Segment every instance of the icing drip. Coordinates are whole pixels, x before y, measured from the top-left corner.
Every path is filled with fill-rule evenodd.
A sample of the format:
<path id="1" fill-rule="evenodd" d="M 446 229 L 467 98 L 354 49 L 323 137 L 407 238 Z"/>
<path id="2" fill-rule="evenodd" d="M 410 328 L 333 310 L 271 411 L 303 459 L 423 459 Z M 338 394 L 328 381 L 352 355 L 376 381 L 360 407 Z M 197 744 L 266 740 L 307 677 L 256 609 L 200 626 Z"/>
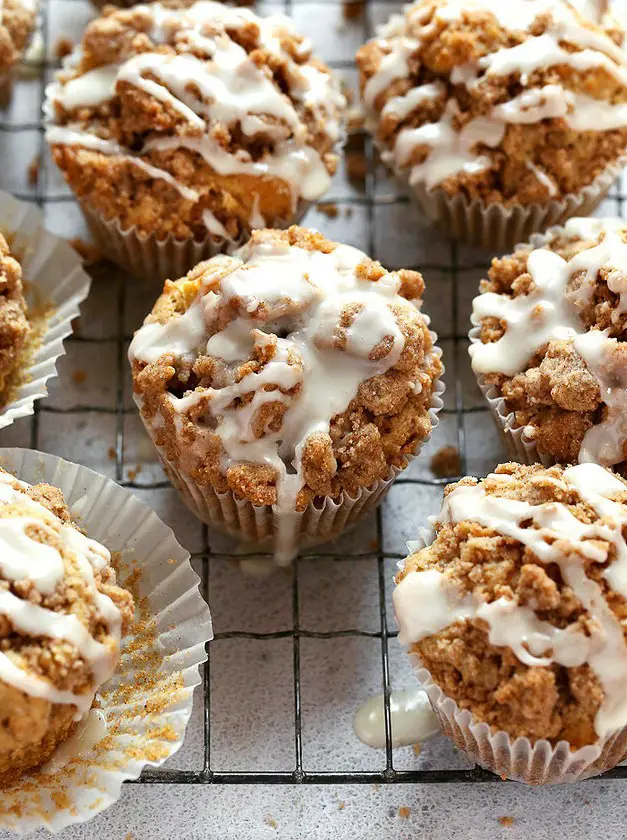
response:
<path id="1" fill-rule="evenodd" d="M 363 381 L 386 372 L 398 362 L 406 342 L 391 307 L 417 312 L 415 305 L 398 294 L 400 279 L 391 273 L 374 282 L 360 278 L 355 268 L 367 258 L 357 249 L 340 245 L 327 254 L 274 241 L 249 244 L 219 264 L 201 292 L 184 315 L 162 324 L 148 323 L 137 332 L 129 350 L 130 361 L 153 362 L 166 353 L 192 359 L 198 352 L 222 359 L 232 372 L 251 356 L 254 347 L 272 355 L 262 368 L 235 381 L 234 374 L 222 388 L 199 389 L 181 398 L 168 395 L 179 416 L 201 403 L 224 449 L 223 472 L 236 463 L 266 464 L 276 470 L 277 509 L 282 525 L 276 559 L 287 561 L 293 556 L 293 534 L 297 496 L 304 484 L 302 462 L 304 444 L 313 433 L 328 434 L 332 418 L 345 411 Z M 278 402 L 285 406 L 279 429 L 265 428 L 261 437 L 253 422 L 265 404 Z M 240 315 L 216 333 L 212 325 L 217 305 L 226 305 L 236 300 Z M 354 313 L 341 341 L 340 322 L 348 307 Z M 237 399 L 247 394 L 253 394 L 248 402 Z M 220 293 L 214 292 L 219 279 Z M 230 261 L 230 272 L 223 267 Z"/>
<path id="2" fill-rule="evenodd" d="M 625 460 L 624 445 L 627 440 L 627 380 L 622 345 L 602 331 L 588 330 L 578 315 L 578 310 L 590 303 L 598 272 L 602 270 L 608 287 L 620 299 L 612 316 L 614 321 L 627 310 L 627 246 L 620 233 L 624 223 L 616 220 L 583 220 L 575 219 L 566 224 L 566 236 L 588 238 L 602 237 L 596 246 L 580 252 L 568 261 L 549 250 L 538 248 L 529 254 L 527 266 L 536 288 L 528 294 L 514 297 L 492 293 L 478 294 L 473 303 L 472 323 L 478 326 L 485 317 L 496 317 L 506 326 L 503 336 L 495 342 L 472 344 L 469 350 L 474 371 L 481 375 L 499 373 L 512 377 L 524 370 L 536 353 L 549 342 L 559 340 L 572 340 L 575 348 L 598 383 L 603 401 L 607 407 L 605 418 L 586 433 L 579 455 L 579 462 L 591 461 L 611 466 Z M 578 273 L 582 279 L 578 289 L 569 291 L 568 283 Z"/>
<path id="3" fill-rule="evenodd" d="M 482 57 L 474 64 L 458 65 L 451 69 L 450 82 L 454 85 L 463 85 L 476 96 L 489 78 L 516 74 L 524 90 L 459 130 L 453 121 L 459 109 L 455 98 L 450 98 L 439 122 L 401 130 L 382 157 L 396 168 L 410 168 L 410 184 L 424 183 L 429 190 L 460 173 L 477 173 L 486 170 L 492 162 L 487 150 L 501 145 L 509 124 L 532 124 L 547 119 L 560 119 L 576 131 L 609 131 L 627 126 L 627 103 L 615 104 L 574 92 L 556 82 L 540 87 L 529 87 L 529 79 L 535 71 L 561 66 L 583 73 L 595 69 L 604 70 L 621 85 L 627 85 L 627 57 L 604 33 L 586 27 L 575 10 L 561 0 L 519 0 L 509 3 L 498 0 L 449 0 L 434 10 L 432 20 L 427 23 L 426 10 L 419 2 L 407 7 L 405 17 L 395 16 L 389 25 L 380 29 L 380 43 L 385 54 L 376 73 L 369 78 L 363 92 L 370 126 L 375 128 L 379 119 L 394 114 L 402 121 L 428 100 L 435 101 L 447 92 L 441 82 L 419 85 L 401 96 L 391 97 L 377 117 L 375 101 L 393 82 L 410 77 L 410 58 L 419 50 L 422 41 L 437 32 L 440 24 L 460 20 L 465 13 L 490 12 L 506 30 L 529 33 L 538 16 L 550 16 L 551 20 L 547 31 L 537 36 L 530 35 L 516 46 L 499 49 Z M 553 196 L 558 188 L 531 162 L 532 171 Z M 413 160 L 415 152 L 425 147 L 427 157 L 417 165 Z"/>
<path id="4" fill-rule="evenodd" d="M 393 748 L 412 745 L 426 740 L 440 731 L 439 724 L 425 692 L 420 689 L 393 691 L 390 696 L 391 740 Z M 384 695 L 379 695 L 364 702 L 354 715 L 353 726 L 355 733 L 362 742 L 374 748 L 382 749 L 386 748 Z"/>
<path id="5" fill-rule="evenodd" d="M 538 618 L 533 609 L 502 597 L 487 604 L 472 592 L 464 594 L 444 572 L 433 569 L 408 573 L 398 585 L 393 596 L 402 644 L 410 645 L 449 626 L 456 621 L 480 619 L 487 623 L 490 643 L 497 647 L 510 647 L 522 663 L 535 667 L 543 667 L 555 663 L 570 668 L 587 663 L 597 676 L 606 696 L 595 718 L 595 730 L 601 738 L 627 725 L 627 650 L 621 624 L 609 607 L 599 585 L 585 575 L 585 559 L 600 563 L 608 562 L 610 546 L 615 548 L 615 558 L 605 570 L 605 578 L 620 595 L 627 596 L 627 548 L 622 530 L 627 524 L 627 508 L 610 497 L 627 491 L 627 485 L 602 467 L 592 464 L 582 464 L 563 471 L 563 482 L 576 489 L 602 519 L 589 525 L 581 522 L 564 505 L 555 502 L 535 505 L 486 493 L 483 485 L 459 486 L 448 495 L 438 518 L 441 523 L 475 522 L 524 544 L 541 563 L 558 565 L 564 583 L 571 588 L 592 619 L 585 632 L 576 623 L 562 630 Z M 490 479 L 506 484 L 510 477 L 494 474 Z"/>
<path id="6" fill-rule="evenodd" d="M 6 581 L 30 581 L 38 592 L 45 596 L 53 593 L 66 574 L 66 562 L 54 545 L 62 544 L 66 555 L 70 557 L 72 573 L 80 575 L 107 631 L 109 639 L 106 643 L 98 642 L 75 615 L 57 612 L 18 597 L 8 590 L 0 592 L 0 614 L 8 619 L 16 632 L 29 636 L 68 641 L 91 668 L 94 686 L 93 691 L 79 694 L 57 689 L 47 680 L 20 667 L 18 659 L 0 651 L 0 680 L 32 696 L 46 699 L 54 703 L 75 705 L 81 717 L 91 706 L 96 689 L 110 677 L 115 667 L 121 632 L 121 617 L 118 608 L 110 598 L 98 591 L 94 575 L 103 570 L 110 562 L 110 554 L 101 544 L 87 538 L 70 525 L 62 522 L 42 505 L 34 501 L 14 484 L 25 490 L 29 486 L 4 473 L 0 473 L 0 573 Z M 43 543 L 30 536 L 34 527 L 38 536 L 48 535 L 53 544 Z"/>
<path id="7" fill-rule="evenodd" d="M 186 10 L 169 10 L 157 3 L 135 8 L 153 19 L 153 27 L 149 34 L 154 43 L 174 43 L 176 55 L 145 51 L 119 64 L 100 67 L 64 82 L 64 77 L 79 63 L 80 51 L 71 56 L 59 80 L 48 88 L 49 101 L 69 112 L 82 107 L 96 107 L 112 100 L 120 83 L 131 84 L 176 112 L 192 131 L 182 130 L 169 137 L 148 136 L 141 150 L 123 148 L 113 142 L 104 140 L 77 123 L 50 126 L 46 135 L 51 144 L 77 145 L 132 162 L 153 178 L 160 179 L 175 187 L 186 201 L 197 202 L 203 194 L 178 181 L 173 174 L 152 165 L 145 157 L 152 151 L 184 148 L 197 151 L 214 170 L 222 175 L 238 174 L 267 175 L 282 179 L 291 190 L 293 209 L 301 197 L 308 201 L 318 199 L 329 187 L 330 177 L 320 154 L 308 142 L 308 129 L 296 105 L 324 124 L 324 130 L 331 144 L 339 141 L 340 127 L 337 114 L 346 105 L 335 78 L 312 64 L 298 64 L 281 45 L 280 32 L 294 32 L 292 23 L 281 14 L 261 19 L 247 9 L 232 9 L 210 0 L 201 0 Z M 259 27 L 259 44 L 278 60 L 285 63 L 289 97 L 226 31 L 240 30 L 252 24 Z M 211 133 L 215 125 L 238 126 L 247 138 L 272 142 L 272 150 L 256 161 L 247 153 L 232 152 L 220 145 Z M 202 218 L 209 232 L 219 238 L 230 239 L 222 224 L 210 211 L 205 211 Z M 310 47 L 306 43 L 300 49 L 306 59 Z"/>

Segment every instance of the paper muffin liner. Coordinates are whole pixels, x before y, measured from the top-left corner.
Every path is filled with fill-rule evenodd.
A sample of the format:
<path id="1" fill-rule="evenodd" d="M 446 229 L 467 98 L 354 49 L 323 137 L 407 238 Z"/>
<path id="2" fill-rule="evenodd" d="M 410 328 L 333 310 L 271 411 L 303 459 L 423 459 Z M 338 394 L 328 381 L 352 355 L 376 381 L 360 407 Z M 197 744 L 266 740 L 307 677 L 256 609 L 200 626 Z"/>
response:
<path id="1" fill-rule="evenodd" d="M 136 600 L 136 613 L 132 630 L 122 641 L 122 657 L 114 675 L 98 692 L 99 708 L 107 729 L 71 748 L 60 746 L 49 764 L 26 776 L 0 795 L 0 826 L 24 835 L 42 826 L 56 833 L 71 824 L 83 822 L 108 807 L 120 797 L 123 780 L 138 778 L 144 767 L 160 765 L 180 748 L 191 713 L 194 687 L 200 683 L 199 667 L 206 659 L 205 645 L 212 637 L 210 613 L 198 590 L 199 579 L 191 567 L 188 553 L 178 544 L 172 532 L 145 503 L 110 479 L 58 457 L 29 449 L 0 449 L 0 466 L 31 484 L 44 481 L 61 488 L 74 519 L 90 537 L 102 542 L 113 554 L 120 584 L 132 590 Z"/>
<path id="2" fill-rule="evenodd" d="M 526 737 L 513 738 L 503 730 L 493 732 L 487 723 L 477 721 L 470 711 L 460 709 L 455 700 L 445 694 L 422 663 L 417 653 L 409 653 L 420 686 L 426 693 L 443 733 L 452 740 L 456 747 L 478 765 L 506 779 L 516 780 L 530 785 L 559 784 L 582 780 L 599 775 L 627 759 L 627 727 L 595 744 L 573 749 L 569 743 L 563 740 L 554 745 L 544 738 L 533 743 Z M 421 529 L 419 540 L 407 544 L 412 554 L 432 542 L 435 536 L 433 528 Z M 397 565 L 402 568 L 404 560 Z"/>
<path id="3" fill-rule="evenodd" d="M 210 486 L 201 485 L 176 463 L 168 459 L 163 448 L 157 444 L 154 432 L 148 423 L 144 423 L 157 451 L 166 474 L 190 510 L 203 522 L 255 546 L 273 551 L 276 565 L 289 565 L 300 549 L 314 546 L 334 539 L 376 508 L 393 482 L 417 456 L 439 423 L 438 415 L 443 405 L 442 398 L 445 388 L 440 378 L 435 384 L 429 411 L 432 427 L 431 432 L 406 459 L 403 468 L 391 467 L 388 476 L 359 491 L 354 497 L 345 491 L 337 501 L 328 497 L 320 504 L 311 503 L 301 512 L 295 512 L 286 517 L 285 512 L 280 516 L 276 506 L 256 506 L 246 499 L 238 499 L 232 491 L 218 492 Z M 434 343 L 438 338 L 432 333 Z M 434 349 L 440 355 L 439 348 Z"/>
<path id="4" fill-rule="evenodd" d="M 545 467 L 553 466 L 557 463 L 556 459 L 548 453 L 539 450 L 537 445 L 532 436 L 533 430 L 519 424 L 516 420 L 515 413 L 509 410 L 506 401 L 496 386 L 487 382 L 486 377 L 480 374 L 476 374 L 477 383 L 488 406 L 504 447 L 511 459 L 525 465 L 541 464 Z M 527 248 L 529 244 L 537 248 L 541 247 L 549 241 L 564 232 L 564 228 L 560 226 L 553 226 L 543 234 L 537 233 L 532 235 L 527 242 L 519 242 L 512 250 L 517 251 L 521 248 Z M 469 337 L 471 344 L 481 343 L 480 332 L 480 325 L 474 324 L 469 332 Z"/>
<path id="5" fill-rule="evenodd" d="M 144 278 L 161 282 L 166 279 L 175 279 L 183 276 L 200 262 L 222 253 L 230 252 L 241 246 L 246 238 L 235 241 L 208 235 L 202 240 L 197 240 L 192 237 L 183 240 L 170 236 L 159 240 L 156 235 L 143 233 L 134 226 L 124 230 L 118 219 L 108 220 L 85 200 L 79 198 L 78 202 L 95 242 L 107 258 L 132 273 Z M 300 221 L 312 204 L 302 199 L 298 202 L 293 219 L 275 222 L 273 228 L 285 228 Z"/>
<path id="6" fill-rule="evenodd" d="M 48 232 L 43 226 L 43 215 L 37 207 L 17 200 L 7 193 L 0 191 L 0 230 L 7 239 L 12 252 L 19 260 L 23 268 L 24 291 L 30 315 L 34 312 L 42 313 L 38 320 L 43 321 L 42 334 L 18 366 L 15 376 L 18 380 L 9 387 L 10 402 L 0 409 L 0 429 L 12 424 L 16 419 L 33 414 L 36 401 L 48 394 L 47 383 L 56 373 L 57 360 L 64 354 L 63 340 L 73 332 L 72 321 L 80 315 L 80 305 L 88 296 L 91 280 L 83 269 L 80 257 L 68 243 Z"/>
<path id="7" fill-rule="evenodd" d="M 396 173 L 401 184 L 418 205 L 427 218 L 436 223 L 452 238 L 478 248 L 489 249 L 496 253 L 510 252 L 516 244 L 528 238 L 533 234 L 564 223 L 573 216 L 589 216 L 605 197 L 627 162 L 627 155 L 623 155 L 603 170 L 592 183 L 582 188 L 581 192 L 539 204 L 503 206 L 497 203 L 487 205 L 479 199 L 470 201 L 461 193 L 450 197 L 440 186 L 430 191 L 423 183 L 412 187 L 407 183 L 407 173 Z"/>

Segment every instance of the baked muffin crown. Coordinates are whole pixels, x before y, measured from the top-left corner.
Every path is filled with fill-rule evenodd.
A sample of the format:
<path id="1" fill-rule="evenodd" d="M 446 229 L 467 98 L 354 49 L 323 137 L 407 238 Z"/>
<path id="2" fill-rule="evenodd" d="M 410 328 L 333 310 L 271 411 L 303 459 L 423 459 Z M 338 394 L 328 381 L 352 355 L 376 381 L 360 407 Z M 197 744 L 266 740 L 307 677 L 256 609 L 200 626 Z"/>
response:
<path id="1" fill-rule="evenodd" d="M 419 307 L 424 282 L 418 272 L 388 272 L 358 250 L 326 240 L 322 235 L 294 226 L 287 231 L 256 231 L 247 245 L 231 257 L 217 257 L 196 267 L 186 278 L 166 285 L 164 293 L 135 337 L 128 354 L 133 368 L 134 389 L 143 417 L 169 460 L 182 464 L 195 481 L 221 492 L 229 490 L 257 505 L 278 504 L 282 511 L 303 510 L 312 499 L 352 494 L 388 475 L 392 466 L 404 467 L 408 457 L 431 430 L 430 408 L 433 391 L 442 368 L 426 319 Z"/>
<path id="2" fill-rule="evenodd" d="M 102 16 L 87 26 L 82 42 L 48 91 L 48 107 L 53 113 L 48 135 L 55 159 L 75 192 L 109 219 L 117 218 L 124 229 L 135 226 L 143 233 L 203 238 L 208 234 L 236 241 L 253 228 L 292 219 L 304 202 L 318 199 L 327 189 L 338 160 L 334 150 L 341 133 L 341 118 L 345 103 L 338 83 L 326 66 L 312 57 L 310 43 L 296 33 L 290 20 L 281 15 L 262 18 L 247 9 L 229 7 L 210 0 L 201 1 L 180 9 L 158 3 L 122 10 L 109 7 Z"/>
<path id="3" fill-rule="evenodd" d="M 585 464 L 567 468 L 503 464 L 484 480 L 466 479 L 448 488 L 442 510 L 434 520 L 434 540 L 408 557 L 398 575 L 393 599 L 400 628 L 400 640 L 416 653 L 444 693 L 494 730 L 503 729 L 513 738 L 565 740 L 576 748 L 602 739 L 627 725 L 627 646 L 624 627 L 627 616 L 627 482 L 598 465 Z"/>
<path id="4" fill-rule="evenodd" d="M 624 152 L 627 141 L 627 61 L 622 49 L 598 26 L 581 16 L 569 3 L 558 0 L 470 0 L 417 0 L 381 29 L 379 35 L 357 53 L 363 97 L 371 129 L 375 132 L 385 161 L 414 186 L 441 187 L 451 195 L 459 193 L 491 203 L 542 203 L 578 191 Z"/>
<path id="5" fill-rule="evenodd" d="M 470 348 L 473 370 L 504 397 L 508 411 L 514 412 L 516 421 L 544 452 L 560 462 L 592 461 L 623 470 L 627 456 L 626 385 L 627 343 L 627 225 L 619 219 L 571 219 L 563 229 L 554 229 L 535 245 L 521 246 L 514 254 L 495 260 L 473 304 L 472 320 L 477 329 L 476 341 Z"/>

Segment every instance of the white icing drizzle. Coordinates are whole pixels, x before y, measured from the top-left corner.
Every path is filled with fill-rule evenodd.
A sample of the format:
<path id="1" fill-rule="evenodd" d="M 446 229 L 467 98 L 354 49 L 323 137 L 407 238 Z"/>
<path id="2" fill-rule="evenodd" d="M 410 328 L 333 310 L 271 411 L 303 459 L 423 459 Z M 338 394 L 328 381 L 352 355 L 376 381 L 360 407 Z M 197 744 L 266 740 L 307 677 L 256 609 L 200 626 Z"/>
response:
<path id="1" fill-rule="evenodd" d="M 570 668 L 587 663 L 601 682 L 605 697 L 595 719 L 596 732 L 601 739 L 627 724 L 627 649 L 621 624 L 609 607 L 598 584 L 586 576 L 584 562 L 586 558 L 598 563 L 608 562 L 610 545 L 617 553 L 604 574 L 611 587 L 627 597 L 627 545 L 622 533 L 627 523 L 627 507 L 610 497 L 627 492 L 627 484 L 597 464 L 582 464 L 563 471 L 563 482 L 575 489 L 602 519 L 592 524 L 581 523 L 563 504 L 554 502 L 535 505 L 486 493 L 483 484 L 457 487 L 445 500 L 439 519 L 442 523 L 476 522 L 523 543 L 542 564 L 558 564 L 564 583 L 570 587 L 591 618 L 587 633 L 576 624 L 560 629 L 539 618 L 531 608 L 502 597 L 488 603 L 473 593 L 462 593 L 457 584 L 443 572 L 434 569 L 409 572 L 398 585 L 393 596 L 402 644 L 411 645 L 459 621 L 481 619 L 487 623 L 490 643 L 498 647 L 510 647 L 523 664 L 540 668 L 555 663 Z M 511 478 L 506 475 L 492 474 L 489 479 L 506 485 Z"/>
<path id="2" fill-rule="evenodd" d="M 619 220 L 590 220 L 572 219 L 566 225 L 566 237 L 589 239 L 600 237 L 599 243 L 591 248 L 581 251 L 568 261 L 544 247 L 533 250 L 528 257 L 527 267 L 536 288 L 528 294 L 514 297 L 489 292 L 478 295 L 473 302 L 472 323 L 478 326 L 485 317 L 495 317 L 505 324 L 505 332 L 501 338 L 494 342 L 472 344 L 469 350 L 474 371 L 479 374 L 499 373 L 512 377 L 523 371 L 535 354 L 550 341 L 570 339 L 599 385 L 601 397 L 607 408 L 605 418 L 586 433 L 579 455 L 579 462 L 593 461 L 606 466 L 612 466 L 625 460 L 624 446 L 627 441 L 627 378 L 622 347 L 605 332 L 597 330 L 588 331 L 577 312 L 589 303 L 598 272 L 604 269 L 608 288 L 620 298 L 612 319 L 627 312 L 627 245 L 620 234 L 624 224 Z M 569 280 L 577 274 L 582 274 L 582 283 L 576 291 L 568 291 Z"/>
<path id="3" fill-rule="evenodd" d="M 391 741 L 393 748 L 413 745 L 424 741 L 441 731 L 436 716 L 433 711 L 426 693 L 420 689 L 394 691 L 390 695 Z M 384 695 L 380 694 L 365 701 L 355 713 L 353 721 L 354 732 L 362 742 L 374 748 L 382 749 L 386 747 Z"/>
<path id="4" fill-rule="evenodd" d="M 7 590 L 0 592 L 0 614 L 8 619 L 16 631 L 28 636 L 64 640 L 71 644 L 92 670 L 94 691 L 78 695 L 71 692 L 57 689 L 47 680 L 26 670 L 7 652 L 0 652 L 0 680 L 32 696 L 46 699 L 51 702 L 76 705 L 80 717 L 90 709 L 96 689 L 110 677 L 117 661 L 121 628 L 120 612 L 111 599 L 98 591 L 94 575 L 106 567 L 110 561 L 110 554 L 102 545 L 86 537 L 69 524 L 65 524 L 43 506 L 25 494 L 26 484 L 17 482 L 8 474 L 0 471 L 0 575 L 7 581 L 29 580 L 41 595 L 50 595 L 64 578 L 66 570 L 63 558 L 57 549 L 30 536 L 30 529 L 36 528 L 36 534 L 48 534 L 56 543 L 61 542 L 73 563 L 72 573 L 81 575 L 111 639 L 105 644 L 97 641 L 75 615 L 57 612 L 20 598 Z"/>
<path id="5" fill-rule="evenodd" d="M 163 180 L 178 190 L 182 197 L 194 203 L 202 198 L 202 193 L 179 182 L 173 174 L 154 166 L 144 157 L 154 150 L 185 148 L 196 151 L 220 174 L 247 174 L 278 177 L 289 185 L 294 208 L 299 198 L 316 201 L 327 189 L 331 180 L 320 154 L 307 141 L 307 127 L 297 111 L 297 102 L 322 122 L 331 144 L 340 138 L 339 114 L 346 102 L 334 77 L 312 65 L 297 63 L 281 46 L 279 32 L 294 32 L 292 23 L 281 14 L 261 19 L 247 9 L 233 9 L 211 0 L 201 0 L 186 10 L 170 10 L 157 3 L 136 8 L 153 19 L 153 27 L 149 34 L 155 43 L 173 43 L 178 53 L 170 56 L 156 52 L 142 52 L 117 65 L 100 67 L 64 82 L 68 70 L 76 67 L 80 52 L 70 57 L 65 70 L 48 90 L 48 101 L 70 111 L 82 107 L 95 107 L 112 100 L 120 83 L 131 84 L 176 111 L 194 131 L 166 137 L 149 136 L 140 151 L 126 149 L 100 138 L 77 123 L 48 128 L 49 143 L 78 145 L 133 162 L 153 178 Z M 286 63 L 286 73 L 291 98 L 284 94 L 268 75 L 227 32 L 253 23 L 260 28 L 259 44 Z M 217 124 L 229 126 L 237 123 L 248 138 L 271 138 L 274 150 L 256 162 L 246 153 L 233 153 L 219 145 L 209 132 Z M 208 231 L 218 238 L 231 238 L 209 210 L 202 215 Z M 301 51 L 305 57 L 310 47 L 306 42 Z M 202 53 L 202 59 L 190 51 Z M 180 27 L 174 36 L 175 24 Z"/>
<path id="6" fill-rule="evenodd" d="M 410 77 L 410 57 L 419 50 L 421 42 L 436 31 L 439 25 L 460 19 L 464 13 L 491 12 L 504 29 L 527 33 L 539 15 L 550 15 L 549 29 L 540 36 L 530 35 L 519 44 L 490 53 L 476 62 L 453 67 L 449 81 L 454 85 L 462 84 L 475 94 L 489 77 L 516 75 L 526 90 L 507 101 L 494 106 L 490 112 L 460 129 L 453 122 L 458 110 L 457 101 L 451 97 L 439 122 L 400 130 L 393 145 L 383 153 L 383 158 L 395 168 L 410 168 L 410 184 L 423 183 L 430 190 L 450 177 L 464 172 L 472 174 L 483 171 L 492 164 L 487 149 L 501 145 L 509 124 L 531 124 L 547 119 L 561 119 L 576 131 L 609 131 L 627 126 L 627 103 L 614 104 L 571 91 L 559 82 L 540 87 L 528 87 L 530 76 L 536 71 L 564 65 L 580 73 L 599 68 L 604 70 L 620 84 L 627 85 L 627 57 L 603 32 L 583 26 L 583 20 L 570 5 L 559 0 L 449 0 L 435 9 L 432 20 L 427 24 L 425 5 L 417 2 L 407 7 L 404 17 L 396 16 L 379 32 L 381 48 L 386 52 L 378 70 L 366 83 L 364 95 L 370 126 L 375 128 L 379 119 L 393 113 L 402 121 L 424 102 L 441 97 L 446 90 L 439 81 L 421 85 L 389 100 L 377 116 L 375 100 L 392 82 Z M 532 170 L 552 196 L 558 189 L 539 167 Z M 426 146 L 427 156 L 420 164 L 412 160 L 415 151 Z M 565 44 L 577 47 L 575 51 L 566 48 Z"/>
<path id="7" fill-rule="evenodd" d="M 289 560 L 293 556 L 292 529 L 297 496 L 304 483 L 301 460 L 305 441 L 315 432 L 328 433 L 332 418 L 346 410 L 362 382 L 395 366 L 406 342 L 390 306 L 409 310 L 413 318 L 419 317 L 415 305 L 399 295 L 399 276 L 390 273 L 374 283 L 357 275 L 356 267 L 367 258 L 361 251 L 341 244 L 328 253 L 268 241 L 247 244 L 232 257 L 216 261 L 215 271 L 205 278 L 206 285 L 184 315 L 160 324 L 148 323 L 137 332 L 129 350 L 129 359 L 150 364 L 166 353 L 191 359 L 200 352 L 222 358 L 227 366 L 237 365 L 250 358 L 253 347 L 275 345 L 274 356 L 260 369 L 218 389 L 199 389 L 179 399 L 169 396 L 176 413 L 182 414 L 203 402 L 224 448 L 223 471 L 235 463 L 249 462 L 270 465 L 277 474 L 277 511 L 285 529 L 278 537 L 285 545 L 277 547 L 277 560 Z M 263 404 L 279 401 L 286 406 L 280 430 L 256 437 L 251 424 Z M 240 315 L 217 333 L 212 325 L 216 306 L 237 300 Z M 360 307 L 347 330 L 344 350 L 335 347 L 342 312 L 350 305 Z M 233 405 L 234 399 L 250 392 L 254 396 L 248 403 Z M 369 358 L 385 339 L 385 355 L 378 359 Z M 286 337 L 274 338 L 275 333 L 287 333 Z M 262 319 L 257 311 L 271 313 Z"/>

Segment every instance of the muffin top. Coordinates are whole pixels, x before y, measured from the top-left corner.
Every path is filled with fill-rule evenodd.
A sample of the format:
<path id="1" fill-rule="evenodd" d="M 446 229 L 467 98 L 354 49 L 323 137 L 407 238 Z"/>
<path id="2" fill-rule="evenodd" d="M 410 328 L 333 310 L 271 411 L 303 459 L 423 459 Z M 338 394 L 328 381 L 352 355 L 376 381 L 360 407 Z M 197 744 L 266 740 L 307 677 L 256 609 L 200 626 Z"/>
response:
<path id="1" fill-rule="evenodd" d="M 333 149 L 340 136 L 340 121 L 345 102 L 336 80 L 325 65 L 312 58 L 310 43 L 294 31 L 291 21 L 282 15 L 261 18 L 249 10 L 203 0 L 181 9 L 154 2 L 124 10 L 107 7 L 103 16 L 87 25 L 82 41 L 48 90 L 48 109 L 53 112 L 47 135 L 57 162 L 73 190 L 108 219 L 116 218 L 124 229 L 135 226 L 143 233 L 203 238 L 210 234 L 218 239 L 236 240 L 256 227 L 292 220 L 303 202 L 316 200 L 326 191 L 338 160 Z"/>
<path id="2" fill-rule="evenodd" d="M 434 540 L 408 557 L 396 578 L 394 605 L 400 629 L 399 640 L 418 656 L 442 691 L 491 728 L 531 739 L 566 740 L 574 747 L 592 744 L 627 725 L 627 543 L 627 482 L 599 465 L 585 464 L 567 468 L 504 464 L 481 482 L 469 477 L 447 488 L 442 510 L 434 520 Z"/>
<path id="3" fill-rule="evenodd" d="M 481 282 L 481 293 L 473 302 L 472 322 L 479 327 L 479 341 L 470 346 L 473 370 L 494 388 L 493 394 L 504 397 L 506 410 L 514 413 L 517 425 L 523 426 L 526 439 L 535 441 L 539 449 L 561 463 L 594 462 L 616 467 L 625 474 L 627 447 L 627 224 L 617 219 L 571 219 L 562 230 L 555 229 L 536 241 L 546 244 L 521 246 L 513 255 L 494 260 L 487 279 Z"/>
<path id="4" fill-rule="evenodd" d="M 31 0 L 4 0 L 0 7 L 0 71 L 5 71 L 18 61 L 27 45 L 28 39 L 35 24 L 37 4 Z"/>
<path id="5" fill-rule="evenodd" d="M 302 510 L 314 498 L 337 497 L 345 491 L 352 495 L 388 475 L 392 466 L 404 467 L 408 456 L 431 431 L 430 409 L 434 387 L 443 367 L 420 306 L 424 284 L 420 274 L 413 271 L 388 272 L 357 249 L 329 241 L 319 234 L 294 226 L 287 231 L 255 230 L 250 241 L 232 257 L 217 257 L 201 264 L 183 279 L 165 284 L 164 292 L 132 342 L 130 351 L 136 400 L 158 446 L 200 485 L 210 485 L 219 492 L 229 490 L 256 505 L 277 504 L 280 511 Z"/>
<path id="6" fill-rule="evenodd" d="M 441 187 L 450 195 L 459 194 L 488 203 L 542 203 L 578 191 L 623 153 L 627 142 L 627 58 L 618 45 L 597 25 L 562 0 L 418 0 L 392 19 L 357 53 L 362 93 L 371 129 L 375 132 L 385 161 L 414 186 Z"/>
<path id="7" fill-rule="evenodd" d="M 72 522 L 61 491 L 44 483 L 31 487 L 0 469 L 0 679 L 3 704 L 7 697 L 7 686 L 36 700 L 76 707 L 78 718 L 89 710 L 96 691 L 111 675 L 118 661 L 121 635 L 126 631 L 132 618 L 133 602 L 129 593 L 117 586 L 109 552 L 100 544 L 84 536 Z M 1 745 L 6 750 L 6 732 L 2 732 Z"/>
<path id="8" fill-rule="evenodd" d="M 0 405 L 4 402 L 7 380 L 19 364 L 22 352 L 31 331 L 27 315 L 27 306 L 23 295 L 22 272 L 20 264 L 12 255 L 6 240 L 0 233 Z"/>

